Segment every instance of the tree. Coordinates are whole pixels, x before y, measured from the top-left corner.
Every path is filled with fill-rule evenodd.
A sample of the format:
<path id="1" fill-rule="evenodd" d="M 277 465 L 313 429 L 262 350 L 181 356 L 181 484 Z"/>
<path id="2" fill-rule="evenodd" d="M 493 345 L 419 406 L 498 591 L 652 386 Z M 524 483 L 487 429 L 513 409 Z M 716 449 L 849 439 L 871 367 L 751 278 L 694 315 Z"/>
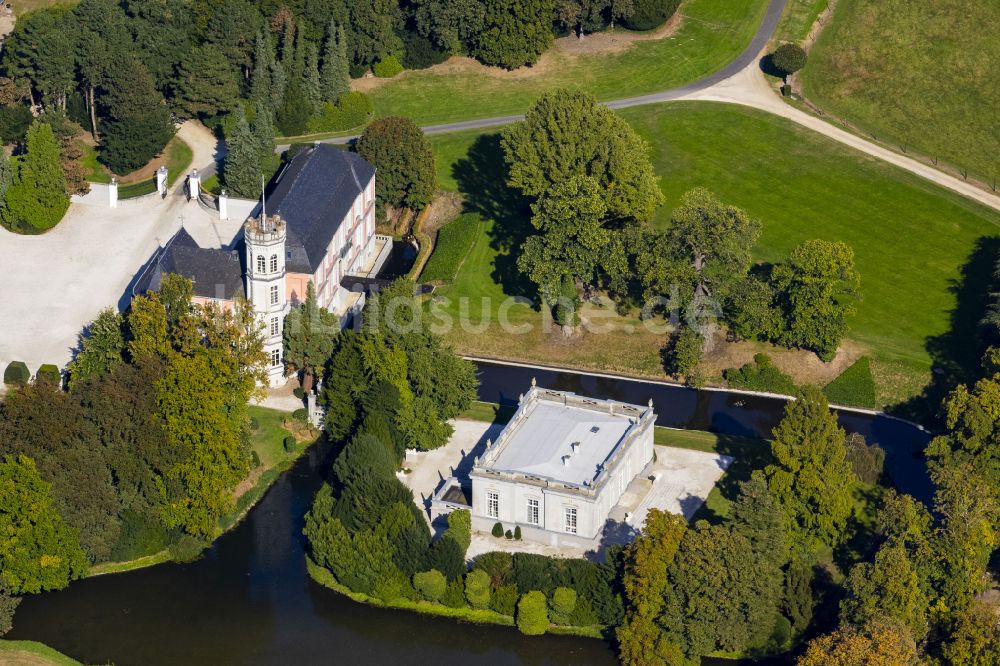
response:
<path id="1" fill-rule="evenodd" d="M 101 158 L 113 172 L 120 174 L 126 174 L 144 165 L 161 152 L 175 132 L 168 110 L 147 69 L 135 56 L 125 53 L 111 61 L 105 83 L 101 87 L 99 105 L 105 118 Z"/>
<path id="2" fill-rule="evenodd" d="M 342 27 L 331 21 L 327 31 L 320 74 L 321 96 L 326 101 L 337 103 L 342 95 L 350 90 L 350 77 L 346 38 Z"/>
<path id="3" fill-rule="evenodd" d="M 4 41 L 4 63 L 8 76 L 17 79 L 28 79 L 31 83 L 30 95 L 32 106 L 41 101 L 47 109 L 65 109 L 67 95 L 72 88 L 73 83 L 76 37 L 70 11 L 66 6 L 43 8 L 20 17 L 12 32 Z M 41 94 L 41 100 L 36 99 L 35 91 Z"/>
<path id="4" fill-rule="evenodd" d="M 549 622 L 545 596 L 542 592 L 535 590 L 523 594 L 518 602 L 516 620 L 519 631 L 526 635 L 540 635 L 546 632 Z"/>
<path id="5" fill-rule="evenodd" d="M 395 30 L 395 25 L 399 19 L 400 7 L 394 0 L 373 0 L 369 2 L 352 1 L 348 3 L 349 17 L 347 24 L 352 32 L 348 42 L 352 47 L 352 62 L 367 67 L 378 61 L 381 57 L 401 51 L 402 43 Z"/>
<path id="6" fill-rule="evenodd" d="M 152 292 L 133 298 L 128 315 L 128 330 L 130 335 L 127 345 L 129 357 L 134 361 L 145 359 L 165 359 L 171 354 L 172 349 L 168 335 L 168 325 L 166 311 L 157 292 Z"/>
<path id="7" fill-rule="evenodd" d="M 673 562 L 687 528 L 687 523 L 682 517 L 652 508 L 647 515 L 643 531 L 625 551 L 622 577 L 626 604 L 626 615 L 624 621 L 615 631 L 620 647 L 620 660 L 627 666 L 671 663 L 678 651 L 666 639 L 657 623 L 665 604 L 664 596 L 668 588 L 668 570 Z"/>
<path id="8" fill-rule="evenodd" d="M 742 209 L 724 204 L 705 188 L 697 188 L 686 193 L 673 213 L 670 224 L 654 251 L 641 253 L 637 257 L 637 267 L 643 274 L 644 286 L 656 296 L 668 295 L 678 283 L 683 291 L 681 298 L 686 303 L 699 298 L 713 298 L 720 303 L 726 301 L 736 286 L 745 280 L 752 263 L 751 251 L 759 236 L 761 225 Z M 674 266 L 660 267 L 648 266 L 665 260 Z"/>
<path id="9" fill-rule="evenodd" d="M 196 33 L 193 13 L 187 0 L 127 0 L 124 4 L 129 20 L 129 26 L 134 35 L 135 45 L 134 50 L 153 79 L 157 88 L 162 92 L 168 88 L 175 71 L 191 49 Z"/>
<path id="10" fill-rule="evenodd" d="M 255 42 L 253 71 L 251 81 L 250 99 L 257 109 L 267 109 L 272 113 L 276 110 L 284 96 L 285 77 L 276 60 L 274 46 L 269 31 L 261 30 L 257 35 Z"/>
<path id="11" fill-rule="evenodd" d="M 413 586 L 427 601 L 437 602 L 444 593 L 447 586 L 447 581 L 444 575 L 435 569 L 430 569 L 429 571 L 423 572 L 419 572 L 413 575 Z"/>
<path id="12" fill-rule="evenodd" d="M 787 76 L 795 73 L 805 67 L 807 60 L 806 52 L 799 45 L 792 43 L 786 43 L 781 45 L 771 54 L 771 58 L 773 65 Z"/>
<path id="13" fill-rule="evenodd" d="M 17 607 L 21 601 L 21 597 L 11 595 L 4 589 L 0 588 L 0 637 L 9 632 L 13 627 L 13 618 Z"/>
<path id="14" fill-rule="evenodd" d="M 440 49 L 452 54 L 458 53 L 467 47 L 472 47 L 474 41 L 483 30 L 486 12 L 483 0 L 415 0 L 414 19 L 417 31 L 420 35 L 427 38 Z"/>
<path id="15" fill-rule="evenodd" d="M 258 107 L 255 111 L 255 117 L 250 126 L 262 172 L 269 171 L 269 166 L 275 158 L 274 130 L 270 111 L 266 108 Z"/>
<path id="16" fill-rule="evenodd" d="M 666 592 L 666 604 L 663 617 L 669 639 L 681 647 L 690 659 L 716 652 L 741 652 L 763 647 L 770 635 L 776 619 L 781 592 L 780 565 L 762 558 L 748 538 L 739 532 L 737 525 L 713 525 L 701 521 L 695 529 L 686 533 L 669 570 L 670 585 Z"/>
<path id="17" fill-rule="evenodd" d="M 545 301 L 555 303 L 560 297 L 560 283 L 568 278 L 571 284 L 577 281 L 585 285 L 592 285 L 601 274 L 619 275 L 627 271 L 627 262 L 621 238 L 605 225 L 607 211 L 604 193 L 596 180 L 588 176 L 575 176 L 554 185 L 533 204 L 531 223 L 540 233 L 528 238 L 517 261 L 518 269 L 536 284 Z M 576 298 L 575 284 L 570 295 L 572 301 Z"/>
<path id="18" fill-rule="evenodd" d="M 539 197 L 555 185 L 576 176 L 591 176 L 606 194 L 607 215 L 613 220 L 627 219 L 647 220 L 663 200 L 648 156 L 648 146 L 622 118 L 585 93 L 563 89 L 544 94 L 528 111 L 524 120 L 504 128 L 501 139 L 505 160 L 509 167 L 508 184 L 529 197 Z"/>
<path id="19" fill-rule="evenodd" d="M 632 30 L 651 30 L 661 25 L 669 19 L 675 12 L 681 0 L 632 0 L 631 6 L 626 14 L 622 16 L 623 23 Z"/>
<path id="20" fill-rule="evenodd" d="M 571 617 L 577 605 L 578 597 L 577 592 L 571 588 L 560 586 L 553 591 L 550 605 L 551 609 L 550 617 L 553 623 L 565 625 L 572 623 Z"/>
<path id="21" fill-rule="evenodd" d="M 278 107 L 276 114 L 276 123 L 280 131 L 286 136 L 294 136 L 303 134 L 306 130 L 308 121 L 313 111 L 309 102 L 304 92 L 301 77 L 289 77 L 289 84 L 285 87 L 283 103 Z"/>
<path id="22" fill-rule="evenodd" d="M 17 160 L 12 181 L 6 191 L 6 216 L 13 229 L 44 231 L 56 225 L 67 210 L 69 202 L 66 192 L 66 181 L 60 162 L 60 151 L 50 125 L 36 121 L 28 129 L 26 141 L 26 154 Z"/>
<path id="23" fill-rule="evenodd" d="M 172 101 L 176 108 L 190 117 L 203 116 L 213 116 L 230 110 L 239 100 L 239 89 L 234 69 L 222 51 L 212 43 L 192 48 L 178 65 L 172 88 L 174 93 Z"/>
<path id="24" fill-rule="evenodd" d="M 319 58 L 316 45 L 308 42 L 305 46 L 305 67 L 302 78 L 303 82 L 303 94 L 311 106 L 312 114 L 315 114 L 323 101 L 319 67 Z"/>
<path id="25" fill-rule="evenodd" d="M 922 639 L 928 631 L 928 617 L 929 601 L 925 596 L 916 570 L 910 561 L 904 545 L 896 542 L 889 542 L 882 545 L 876 554 L 874 563 L 859 563 L 852 568 L 846 584 L 847 595 L 841 604 L 841 620 L 860 626 L 879 618 L 888 617 L 903 624 L 916 641 Z"/>
<path id="26" fill-rule="evenodd" d="M 71 386 L 93 377 L 101 377 L 123 363 L 123 355 L 126 348 L 123 330 L 124 321 L 122 316 L 113 308 L 105 308 L 87 328 L 86 335 L 82 337 L 80 350 L 68 366 Z"/>
<path id="27" fill-rule="evenodd" d="M 826 398 L 817 387 L 806 387 L 800 393 L 797 400 L 786 403 L 784 418 L 774 430 L 771 448 L 775 462 L 764 469 L 770 491 L 781 504 L 785 516 L 796 540 L 816 540 L 829 545 L 839 544 L 845 537 L 844 531 L 852 510 L 852 491 L 857 481 L 846 457 L 845 432 L 838 425 L 835 415 L 830 412 Z"/>
<path id="28" fill-rule="evenodd" d="M 259 32 L 263 23 L 262 16 L 256 7 L 245 0 L 226 0 L 213 11 L 204 31 L 204 38 L 206 42 L 217 47 L 229 63 L 234 72 L 238 72 L 242 81 L 249 79 L 255 46 L 255 37 Z"/>
<path id="29" fill-rule="evenodd" d="M 502 67 L 509 70 L 536 63 L 538 58 L 552 43 L 553 37 L 551 26 L 554 14 L 554 0 L 484 0 L 483 28 L 473 42 L 470 54 L 485 64 Z"/>
<path id="30" fill-rule="evenodd" d="M 810 642 L 804 655 L 797 660 L 797 666 L 917 666 L 920 662 L 913 639 L 902 626 L 886 622 L 878 622 L 859 628 L 849 626 L 843 627 L 834 632 L 815 639 Z"/>
<path id="31" fill-rule="evenodd" d="M 287 365 L 296 370 L 303 372 L 303 386 L 305 390 L 311 389 L 313 380 L 319 374 L 332 353 L 333 341 L 340 329 L 339 322 L 334 314 L 317 306 L 314 283 L 310 280 L 307 286 L 306 300 L 301 305 L 291 310 L 286 318 L 283 331 L 284 337 L 284 357 Z"/>
<path id="32" fill-rule="evenodd" d="M 97 116 L 96 89 L 104 82 L 112 60 L 119 53 L 125 52 L 132 47 L 132 38 L 129 32 L 125 15 L 120 5 L 112 0 L 83 0 L 74 7 L 73 12 L 78 32 L 78 39 L 76 47 L 76 59 L 85 100 L 90 120 L 90 130 L 95 140 L 99 139 Z"/>
<path id="33" fill-rule="evenodd" d="M 238 105 L 235 111 L 236 120 L 231 133 L 227 138 L 227 150 L 224 167 L 224 181 L 227 188 L 236 196 L 251 199 L 256 198 L 260 193 L 262 175 L 259 140 L 254 136 L 248 123 L 242 105 Z"/>
<path id="34" fill-rule="evenodd" d="M 796 247 L 786 262 L 778 265 L 773 269 L 772 280 L 779 292 L 786 321 L 784 341 L 788 344 L 812 350 L 824 361 L 832 361 L 840 341 L 848 330 L 847 320 L 854 312 L 853 301 L 859 294 L 860 278 L 854 266 L 854 251 L 844 243 L 819 240 L 808 240 Z"/>
<path id="35" fill-rule="evenodd" d="M 465 597 L 471 607 L 475 609 L 484 609 L 489 607 L 492 593 L 489 575 L 485 571 L 478 569 L 474 569 L 466 574 L 465 581 Z"/>
<path id="36" fill-rule="evenodd" d="M 941 650 L 946 663 L 956 666 L 1000 666 L 1000 625 L 997 621 L 997 607 L 982 601 L 978 601 L 959 616 L 958 621 Z"/>
<path id="37" fill-rule="evenodd" d="M 32 593 L 65 587 L 69 581 L 85 575 L 87 564 L 75 532 L 66 526 L 53 507 L 49 485 L 42 480 L 32 459 L 24 455 L 6 456 L 0 464 L 0 532 L 4 537 L 0 542 L 0 587 L 15 594 Z"/>
<path id="38" fill-rule="evenodd" d="M 780 570 L 789 558 L 784 523 L 781 516 L 782 508 L 776 499 L 769 491 L 766 479 L 760 471 L 755 471 L 749 480 L 740 483 L 739 494 L 730 511 L 730 523 L 733 529 L 748 539 L 755 554 L 759 561 L 772 567 L 773 578 L 780 579 Z"/>
<path id="39" fill-rule="evenodd" d="M 663 352 L 664 366 L 666 371 L 672 375 L 685 377 L 689 384 L 697 384 L 699 380 L 697 369 L 703 359 L 704 353 L 705 340 L 699 332 L 690 326 L 681 326 L 670 338 Z"/>
<path id="40" fill-rule="evenodd" d="M 376 196 L 388 205 L 419 210 L 429 204 L 437 187 L 434 155 L 429 142 L 418 126 L 411 119 L 400 117 L 389 117 L 376 120 L 367 126 L 357 144 L 357 152 L 377 168 L 380 177 L 376 179 Z"/>

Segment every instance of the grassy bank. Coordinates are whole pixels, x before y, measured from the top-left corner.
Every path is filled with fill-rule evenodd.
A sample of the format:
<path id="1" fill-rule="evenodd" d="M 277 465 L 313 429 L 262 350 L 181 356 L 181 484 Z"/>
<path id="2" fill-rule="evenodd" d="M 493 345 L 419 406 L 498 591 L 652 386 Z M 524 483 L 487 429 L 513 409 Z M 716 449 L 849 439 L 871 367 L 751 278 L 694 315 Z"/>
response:
<path id="1" fill-rule="evenodd" d="M 757 261 L 780 261 L 795 245 L 809 238 L 839 239 L 854 247 L 863 293 L 846 342 L 870 357 L 878 406 L 896 404 L 920 393 L 931 379 L 931 365 L 973 367 L 977 365 L 976 321 L 983 315 L 978 303 L 991 271 L 1000 215 L 903 171 L 865 156 L 779 118 L 737 106 L 706 103 L 675 103 L 629 109 L 620 112 L 651 145 L 653 162 L 667 202 L 656 214 L 653 223 L 664 227 L 682 194 L 695 186 L 706 186 L 727 202 L 742 207 L 764 224 L 755 252 Z M 617 317 L 611 307 L 586 306 L 584 316 L 614 323 L 614 331 L 566 340 L 559 331 L 545 330 L 542 312 L 524 305 L 512 305 L 507 313 L 510 324 L 531 326 L 531 331 L 514 336 L 497 323 L 500 305 L 511 296 L 534 297 L 534 288 L 520 276 L 515 264 L 520 245 L 531 230 L 523 205 L 503 186 L 504 170 L 496 134 L 465 133 L 430 137 L 437 154 L 441 187 L 464 194 L 467 209 L 483 215 L 483 228 L 453 280 L 436 291 L 437 306 L 458 321 L 464 296 L 467 326 L 456 325 L 445 337 L 464 353 L 647 376 L 663 376 L 659 353 L 665 335 L 652 332 L 635 317 Z M 489 299 L 484 311 L 480 309 L 481 299 Z"/>
<path id="2" fill-rule="evenodd" d="M 939 0 L 931 5 L 906 0 L 839 0 L 830 22 L 811 51 L 809 64 L 799 75 L 807 98 L 823 109 L 854 124 L 884 142 L 936 159 L 991 185 L 1000 176 L 1000 135 L 994 110 L 1000 107 L 1000 87 L 996 82 L 996 69 L 1000 61 L 1000 3 Z"/>
<path id="3" fill-rule="evenodd" d="M 507 626 L 515 626 L 514 618 L 491 610 L 483 610 L 468 608 L 452 608 L 439 603 L 399 599 L 387 602 L 371 596 L 353 591 L 338 582 L 330 571 L 318 565 L 307 556 L 306 563 L 309 576 L 317 583 L 349 598 L 356 602 L 378 607 L 405 610 L 431 616 L 444 617 L 474 624 L 491 624 Z M 550 625 L 548 633 L 603 639 L 602 626 L 581 627 Z"/>
<path id="4" fill-rule="evenodd" d="M 720 69 L 736 57 L 749 43 L 760 22 L 768 0 L 687 0 L 680 6 L 681 24 L 676 34 L 660 39 L 603 45 L 609 35 L 591 35 L 578 45 L 572 39 L 569 48 L 552 47 L 535 66 L 510 72 L 481 66 L 468 59 L 454 60 L 430 70 L 409 71 L 390 80 L 381 81 L 371 92 L 376 116 L 401 115 L 410 117 L 420 124 L 431 124 L 521 113 L 543 92 L 558 87 L 580 88 L 604 100 L 650 93 L 689 83 Z M 593 49 L 580 47 L 588 44 L 597 45 Z"/>
<path id="5" fill-rule="evenodd" d="M 0 663 L 10 666 L 82 666 L 81 663 L 65 655 L 46 645 L 33 641 L 22 640 L 18 641 L 0 640 Z"/>

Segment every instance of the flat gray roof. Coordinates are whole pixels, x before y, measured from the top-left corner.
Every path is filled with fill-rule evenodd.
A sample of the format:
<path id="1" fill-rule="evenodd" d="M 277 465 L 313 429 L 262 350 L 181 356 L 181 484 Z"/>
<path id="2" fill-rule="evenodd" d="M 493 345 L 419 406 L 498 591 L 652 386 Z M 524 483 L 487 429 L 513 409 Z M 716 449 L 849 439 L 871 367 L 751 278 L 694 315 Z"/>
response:
<path id="1" fill-rule="evenodd" d="M 524 418 L 511 426 L 512 430 L 496 458 L 488 467 L 495 470 L 514 472 L 547 478 L 561 482 L 581 485 L 596 478 L 599 465 L 605 462 L 633 424 L 633 420 L 626 416 L 593 409 L 587 409 L 545 400 L 532 401 Z M 573 443 L 579 443 L 574 452 Z"/>

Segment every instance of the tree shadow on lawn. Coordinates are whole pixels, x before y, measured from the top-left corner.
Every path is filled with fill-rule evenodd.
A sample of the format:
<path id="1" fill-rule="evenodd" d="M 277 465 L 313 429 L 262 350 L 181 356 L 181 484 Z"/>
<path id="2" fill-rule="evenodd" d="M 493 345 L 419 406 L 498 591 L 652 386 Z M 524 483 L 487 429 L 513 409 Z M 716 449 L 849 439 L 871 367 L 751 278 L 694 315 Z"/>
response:
<path id="1" fill-rule="evenodd" d="M 467 212 L 474 212 L 494 222 L 490 235 L 490 247 L 497 251 L 491 278 L 502 287 L 505 294 L 533 299 L 537 296 L 537 288 L 518 270 L 516 262 L 525 239 L 534 233 L 530 223 L 530 210 L 528 200 L 516 190 L 507 185 L 508 169 L 504 159 L 499 134 L 485 134 L 477 137 L 465 157 L 458 160 L 452 167 L 452 174 L 464 199 L 464 207 Z"/>
<path id="2" fill-rule="evenodd" d="M 972 253 L 961 268 L 960 277 L 952 281 L 950 291 L 956 296 L 956 305 L 950 315 L 950 326 L 947 332 L 927 339 L 925 345 L 932 359 L 932 379 L 920 395 L 891 409 L 891 413 L 920 421 L 926 425 L 937 425 L 942 401 L 955 386 L 974 382 L 983 375 L 982 357 L 986 347 L 981 323 L 991 300 L 991 292 L 997 289 L 994 276 L 1000 254 L 1000 237 L 990 236 L 979 238 Z"/>

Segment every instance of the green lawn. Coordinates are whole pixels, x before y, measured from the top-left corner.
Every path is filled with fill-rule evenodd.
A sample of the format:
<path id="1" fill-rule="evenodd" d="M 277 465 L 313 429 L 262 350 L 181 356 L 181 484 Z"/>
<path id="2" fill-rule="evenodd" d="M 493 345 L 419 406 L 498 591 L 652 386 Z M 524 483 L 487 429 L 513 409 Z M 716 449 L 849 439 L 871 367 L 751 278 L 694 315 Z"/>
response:
<path id="1" fill-rule="evenodd" d="M 88 182 L 99 183 L 110 183 L 111 177 L 107 169 L 99 162 L 97 149 L 81 140 L 77 143 L 83 151 L 83 155 L 81 159 L 81 163 L 85 171 L 85 177 Z"/>
<path id="2" fill-rule="evenodd" d="M 80 662 L 69 657 L 48 646 L 38 642 L 23 640 L 18 641 L 6 640 L 0 640 L 0 663 L 4 664 L 32 666 L 81 666 Z"/>
<path id="3" fill-rule="evenodd" d="M 521 113 L 543 92 L 560 87 L 580 88 L 604 100 L 650 93 L 689 83 L 720 69 L 738 55 L 749 43 L 766 9 L 767 0 L 687 0 L 679 7 L 684 21 L 676 35 L 660 40 L 641 41 L 622 51 L 577 55 L 554 50 L 544 55 L 538 66 L 510 73 L 466 63 L 437 69 L 408 71 L 381 84 L 371 93 L 376 117 L 406 115 L 422 125 Z"/>
<path id="4" fill-rule="evenodd" d="M 871 363 L 869 357 L 861 357 L 834 380 L 824 387 L 823 391 L 831 404 L 869 408 L 877 407 L 877 399 L 874 381 L 871 370 Z"/>
<path id="5" fill-rule="evenodd" d="M 663 227 L 683 192 L 702 185 L 763 221 L 763 233 L 754 253 L 759 261 L 780 261 L 798 243 L 811 237 L 845 241 L 854 248 L 864 294 L 851 323 L 850 340 L 870 355 L 879 405 L 893 404 L 918 394 L 929 381 L 932 362 L 970 367 L 978 363 L 974 323 L 983 315 L 980 301 L 993 264 L 1000 215 L 907 173 L 858 153 L 782 119 L 742 107 L 707 103 L 675 103 L 627 109 L 621 113 L 649 142 L 667 204 L 657 212 L 653 223 Z M 492 318 L 505 296 L 532 293 L 514 267 L 517 251 L 527 231 L 523 206 L 502 186 L 503 170 L 496 135 L 463 134 L 430 137 L 438 156 L 442 187 L 464 193 L 468 208 L 484 215 L 484 230 L 453 283 L 435 292 L 448 313 L 459 313 L 459 296 L 471 297 L 473 324 L 481 318 L 477 297 L 490 297 Z M 446 334 L 461 351 L 642 374 L 661 374 L 658 352 L 664 336 L 620 331 L 567 342 L 557 333 L 532 332 L 511 344 L 511 336 L 492 323 L 484 332 L 458 327 Z M 540 313 L 525 306 L 511 308 L 511 322 L 540 324 Z M 639 327 L 639 321 L 624 318 L 616 323 Z"/>
<path id="6" fill-rule="evenodd" d="M 1000 63 L 1000 3 L 995 1 L 937 0 L 932 3 L 907 0 L 839 0 L 832 20 L 811 52 L 809 63 L 800 75 L 806 96 L 821 108 L 851 122 L 885 142 L 937 159 L 958 169 L 967 169 L 970 177 L 992 184 L 1000 177 L 1000 115 L 1000 87 L 995 74 Z"/>
<path id="7" fill-rule="evenodd" d="M 464 214 L 438 230 L 433 253 L 420 275 L 420 282 L 441 281 L 450 281 L 455 277 L 469 253 L 476 240 L 481 235 L 482 220 L 477 214 Z"/>
<path id="8" fill-rule="evenodd" d="M 807 36 L 818 17 L 829 5 L 829 0 L 788 0 L 783 16 L 775 35 L 775 41 L 780 42 L 801 42 Z"/>
<path id="9" fill-rule="evenodd" d="M 180 138 L 175 136 L 167 146 L 168 185 L 172 186 L 179 177 L 186 173 L 192 162 L 193 158 L 193 152 L 189 145 Z"/>

